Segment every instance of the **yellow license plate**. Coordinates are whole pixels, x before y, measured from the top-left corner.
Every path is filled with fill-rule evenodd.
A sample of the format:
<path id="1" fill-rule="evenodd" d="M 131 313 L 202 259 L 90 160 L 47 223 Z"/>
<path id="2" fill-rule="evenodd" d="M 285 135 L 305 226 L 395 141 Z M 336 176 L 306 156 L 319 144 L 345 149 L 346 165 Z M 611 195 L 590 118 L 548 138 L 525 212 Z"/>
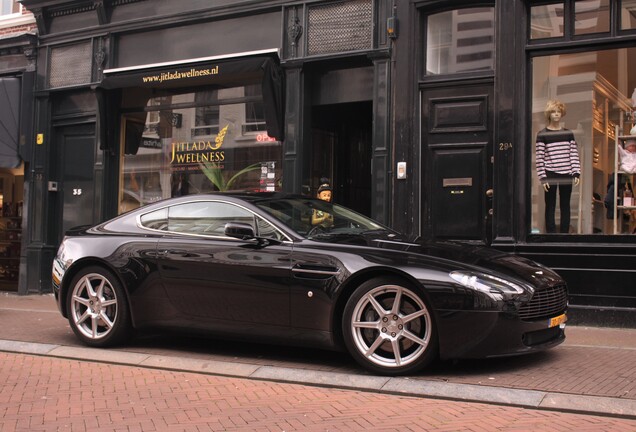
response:
<path id="1" fill-rule="evenodd" d="M 563 314 L 556 317 L 550 318 L 549 321 L 549 328 L 551 328 L 557 326 L 566 322 L 567 318 L 566 314 Z"/>

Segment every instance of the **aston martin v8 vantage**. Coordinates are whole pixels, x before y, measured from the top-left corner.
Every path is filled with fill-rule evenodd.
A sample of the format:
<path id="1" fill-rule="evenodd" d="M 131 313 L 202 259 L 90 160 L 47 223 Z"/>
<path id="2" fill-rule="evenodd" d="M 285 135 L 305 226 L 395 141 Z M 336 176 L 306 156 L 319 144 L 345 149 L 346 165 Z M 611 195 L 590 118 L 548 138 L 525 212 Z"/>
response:
<path id="1" fill-rule="evenodd" d="M 152 203 L 92 227 L 79 227 L 68 231 L 53 262 L 53 288 L 60 312 L 67 318 L 76 336 L 88 346 L 105 347 L 124 343 L 134 329 L 153 327 L 202 332 L 227 338 L 347 351 L 361 366 L 379 375 L 411 374 L 429 365 L 435 359 L 479 358 L 530 353 L 553 347 L 563 342 L 569 292 L 563 279 L 553 271 L 526 258 L 484 247 L 452 242 L 428 243 L 408 240 L 405 236 L 340 205 L 301 196 L 276 193 L 188 195 Z"/>

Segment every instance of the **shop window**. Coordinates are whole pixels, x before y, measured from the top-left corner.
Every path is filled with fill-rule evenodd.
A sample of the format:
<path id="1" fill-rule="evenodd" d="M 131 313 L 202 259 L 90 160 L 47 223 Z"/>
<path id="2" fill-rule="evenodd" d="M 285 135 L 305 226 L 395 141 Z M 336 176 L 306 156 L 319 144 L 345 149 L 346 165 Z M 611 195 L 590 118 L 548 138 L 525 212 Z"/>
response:
<path id="1" fill-rule="evenodd" d="M 633 108 L 636 104 L 636 69 L 628 67 L 636 61 L 636 48 L 618 49 L 536 57 L 532 60 L 532 132 L 528 139 L 535 143 L 531 155 L 532 178 L 531 199 L 531 234 L 595 234 L 600 235 L 631 234 L 636 232 L 636 209 L 630 196 L 636 175 L 621 165 L 622 153 L 635 152 L 627 157 L 636 158 L 636 145 L 630 147 L 628 138 L 634 125 Z M 565 115 L 557 122 L 556 132 L 541 133 L 550 124 L 544 112 L 550 101 L 559 101 L 564 104 Z M 549 186 L 547 193 L 544 189 L 546 182 Z M 578 185 L 574 178 L 579 177 Z"/>
<path id="2" fill-rule="evenodd" d="M 610 0 L 578 0 L 574 2 L 575 9 L 574 16 L 574 31 L 576 35 L 590 34 L 595 33 L 607 33 L 610 29 L 610 19 L 609 6 Z"/>
<path id="3" fill-rule="evenodd" d="M 427 16 L 426 71 L 427 75 L 435 75 L 489 70 L 493 70 L 495 57 L 494 43 L 495 21 L 493 7 L 482 7 L 453 10 Z"/>
<path id="4" fill-rule="evenodd" d="M 120 213 L 151 202 L 174 196 L 220 191 L 276 191 L 282 188 L 282 143 L 264 134 L 246 134 L 245 131 L 263 127 L 261 92 L 241 86 L 230 88 L 202 88 L 192 91 L 151 98 L 145 102 L 145 107 L 129 107 L 131 102 L 140 102 L 142 98 L 128 98 L 126 114 L 122 117 L 120 191 Z"/>
<path id="5" fill-rule="evenodd" d="M 563 37 L 564 33 L 564 7 L 563 2 L 553 4 L 534 6 L 530 7 L 530 38 L 535 39 Z"/>

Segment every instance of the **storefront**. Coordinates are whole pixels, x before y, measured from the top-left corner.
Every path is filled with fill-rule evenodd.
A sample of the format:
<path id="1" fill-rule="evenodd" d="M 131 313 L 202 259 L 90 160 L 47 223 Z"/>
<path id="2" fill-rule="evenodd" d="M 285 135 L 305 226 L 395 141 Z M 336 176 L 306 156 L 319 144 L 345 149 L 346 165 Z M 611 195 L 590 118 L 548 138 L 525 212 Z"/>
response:
<path id="1" fill-rule="evenodd" d="M 18 291 L 26 269 L 26 261 L 24 255 L 22 231 L 24 216 L 25 184 L 25 170 L 28 165 L 29 155 L 28 148 L 25 144 L 26 140 L 32 136 L 31 121 L 33 76 L 35 67 L 34 58 L 36 39 L 35 34 L 27 32 L 19 32 L 0 38 L 0 108 L 0 172 L 0 291 Z"/>
<path id="2" fill-rule="evenodd" d="M 395 142 L 396 162 L 404 161 L 413 166 L 413 179 L 396 180 L 396 196 L 404 196 L 402 189 L 411 199 L 399 201 L 392 224 L 405 231 L 417 220 L 419 234 L 432 239 L 460 239 L 476 243 L 491 243 L 494 247 L 528 256 L 558 270 L 567 280 L 571 290 L 570 302 L 574 321 L 634 326 L 636 306 L 636 267 L 633 201 L 629 199 L 634 174 L 621 165 L 621 154 L 634 147 L 626 146 L 634 120 L 636 78 L 635 25 L 636 2 L 624 0 L 562 1 L 507 0 L 499 2 L 437 1 L 415 1 L 408 7 L 397 9 L 401 32 L 397 42 L 395 86 L 397 99 L 410 100 L 406 107 L 395 111 L 395 125 L 408 124 L 401 132 L 412 139 Z M 552 125 L 546 107 L 550 101 L 561 102 L 562 118 Z M 546 139 L 545 127 L 558 129 L 561 136 Z M 416 82 L 420 92 L 414 97 L 412 89 L 400 83 Z M 418 112 L 420 121 L 408 123 L 412 112 Z M 414 62 L 408 54 L 421 53 Z M 555 172 L 562 182 L 551 180 Z"/>
<path id="3" fill-rule="evenodd" d="M 636 0 L 489 1 L 433 0 L 352 0 L 285 2 L 127 0 L 108 2 L 23 0 L 23 4 L 35 12 L 40 30 L 35 120 L 42 144 L 33 144 L 34 193 L 30 200 L 28 264 L 45 269 L 65 229 L 81 223 L 94 223 L 140 205 L 171 196 L 216 190 L 274 190 L 314 195 L 323 177 L 333 183 L 334 199 L 415 237 L 487 244 L 536 259 L 559 270 L 570 283 L 574 316 L 607 324 L 632 325 L 636 308 L 636 258 L 634 254 L 634 212 L 628 196 L 634 179 L 619 164 L 619 146 L 629 152 L 627 137 L 634 123 Z M 555 185 L 548 194 L 542 179 L 547 154 L 537 135 L 546 125 L 545 106 L 552 99 L 565 104 L 559 126 L 572 132 L 566 187 Z M 26 283 L 34 290 L 48 291 L 45 271 Z"/>

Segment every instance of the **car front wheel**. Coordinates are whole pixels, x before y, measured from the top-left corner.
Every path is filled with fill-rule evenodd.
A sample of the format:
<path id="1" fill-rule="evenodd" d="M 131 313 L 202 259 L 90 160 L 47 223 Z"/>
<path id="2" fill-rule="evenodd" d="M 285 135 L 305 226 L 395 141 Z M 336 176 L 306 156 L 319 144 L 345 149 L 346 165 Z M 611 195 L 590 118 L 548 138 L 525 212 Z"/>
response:
<path id="1" fill-rule="evenodd" d="M 366 282 L 356 289 L 346 304 L 343 319 L 343 331 L 345 343 L 348 350 L 357 362 L 370 371 L 385 375 L 398 375 L 416 372 L 431 363 L 437 356 L 437 338 L 431 311 L 423 297 L 414 289 L 401 281 L 385 278 L 376 278 Z"/>
<path id="2" fill-rule="evenodd" d="M 129 313 L 124 291 L 119 281 L 113 273 L 104 268 L 96 266 L 91 266 L 80 271 L 73 279 L 71 283 L 71 290 L 68 296 L 68 317 L 71 327 L 78 338 L 88 345 L 96 347 L 102 347 L 114 345 L 123 342 L 130 333 L 130 322 Z"/>

